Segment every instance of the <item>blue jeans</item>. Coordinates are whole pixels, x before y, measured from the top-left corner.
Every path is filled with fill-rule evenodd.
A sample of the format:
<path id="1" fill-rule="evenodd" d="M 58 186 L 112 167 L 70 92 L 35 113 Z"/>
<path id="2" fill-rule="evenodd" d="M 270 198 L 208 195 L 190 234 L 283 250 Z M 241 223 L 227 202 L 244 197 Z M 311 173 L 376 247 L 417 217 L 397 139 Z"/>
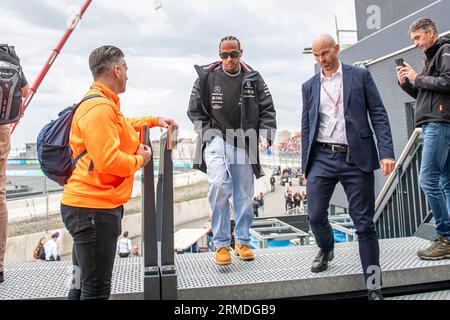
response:
<path id="1" fill-rule="evenodd" d="M 450 219 L 449 215 L 450 211 L 450 124 L 435 122 L 423 126 L 424 143 L 420 177 L 420 185 L 426 196 L 436 222 L 436 233 L 450 241 Z"/>
<path id="2" fill-rule="evenodd" d="M 208 199 L 212 212 L 211 226 L 213 234 L 213 241 L 215 248 L 229 247 L 231 242 L 230 213 L 230 206 L 229 199 L 233 195 L 233 214 L 235 223 L 234 236 L 236 242 L 240 244 L 250 245 L 250 235 L 249 230 L 253 222 L 253 210 L 252 199 L 254 192 L 254 186 L 253 171 L 245 150 L 236 148 L 225 143 L 221 137 L 215 137 L 212 141 L 208 143 L 205 149 L 205 161 L 207 168 L 209 187 Z"/>

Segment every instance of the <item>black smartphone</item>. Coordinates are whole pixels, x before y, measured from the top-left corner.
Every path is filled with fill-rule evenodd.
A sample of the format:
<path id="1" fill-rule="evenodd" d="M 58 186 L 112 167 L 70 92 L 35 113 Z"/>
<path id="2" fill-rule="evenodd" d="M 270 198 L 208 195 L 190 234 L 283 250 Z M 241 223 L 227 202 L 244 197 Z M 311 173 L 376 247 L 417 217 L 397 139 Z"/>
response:
<path id="1" fill-rule="evenodd" d="M 403 58 L 398 58 L 400 59 L 396 59 L 395 61 L 397 65 L 397 66 L 401 67 L 405 67 L 404 60 Z"/>

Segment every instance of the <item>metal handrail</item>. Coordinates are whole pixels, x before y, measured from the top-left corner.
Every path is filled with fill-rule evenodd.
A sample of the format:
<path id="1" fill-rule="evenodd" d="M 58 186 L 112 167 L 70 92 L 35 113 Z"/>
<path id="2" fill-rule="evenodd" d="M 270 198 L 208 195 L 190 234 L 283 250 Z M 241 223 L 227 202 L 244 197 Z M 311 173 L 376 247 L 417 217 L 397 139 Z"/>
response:
<path id="1" fill-rule="evenodd" d="M 355 229 L 349 228 L 345 226 L 339 225 L 340 224 L 330 222 L 330 224 L 333 230 L 339 231 L 345 234 L 353 237 L 354 239 L 356 233 Z"/>
<path id="2" fill-rule="evenodd" d="M 288 210 L 285 212 L 285 215 L 291 215 L 289 216 L 296 215 L 306 215 L 307 211 L 307 205 L 303 205 L 303 203 L 300 207 L 296 207 Z"/>
<path id="3" fill-rule="evenodd" d="M 399 169 L 402 168 L 416 144 L 418 140 L 422 133 L 422 129 L 418 128 L 413 132 L 410 138 L 401 155 L 397 163 L 395 169 L 391 174 L 386 182 L 379 195 L 375 203 L 375 215 L 373 221 L 376 222 L 380 216 L 383 211 L 379 209 L 389 195 L 389 191 L 391 191 L 396 185 L 398 174 Z"/>
<path id="4" fill-rule="evenodd" d="M 160 300 L 160 273 L 158 263 L 157 230 L 157 218 L 155 208 L 154 172 L 154 167 L 153 150 L 151 143 L 148 127 L 145 127 L 142 133 L 143 143 L 152 149 L 151 161 L 142 169 L 142 193 L 141 202 L 142 206 L 141 221 L 142 248 L 144 273 L 144 300 Z"/>

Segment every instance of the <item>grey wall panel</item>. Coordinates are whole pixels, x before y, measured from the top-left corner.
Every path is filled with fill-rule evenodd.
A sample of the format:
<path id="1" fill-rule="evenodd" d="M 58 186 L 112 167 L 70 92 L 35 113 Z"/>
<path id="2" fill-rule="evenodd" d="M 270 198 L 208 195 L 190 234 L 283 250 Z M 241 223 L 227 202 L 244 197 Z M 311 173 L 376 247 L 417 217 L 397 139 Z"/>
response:
<path id="1" fill-rule="evenodd" d="M 425 16 L 432 18 L 435 21 L 440 32 L 444 32 L 446 30 L 450 30 L 450 20 L 449 16 L 450 10 L 450 0 L 441 0 L 427 8 L 374 34 L 362 40 L 341 52 L 341 58 L 344 63 L 352 64 L 357 61 L 363 61 L 371 59 L 375 60 L 407 47 L 411 45 L 411 40 L 408 33 L 409 28 L 412 23 L 419 18 Z"/>
<path id="2" fill-rule="evenodd" d="M 437 0 L 355 0 L 356 20 L 357 20 L 358 38 L 360 40 L 399 20 L 436 1 Z"/>

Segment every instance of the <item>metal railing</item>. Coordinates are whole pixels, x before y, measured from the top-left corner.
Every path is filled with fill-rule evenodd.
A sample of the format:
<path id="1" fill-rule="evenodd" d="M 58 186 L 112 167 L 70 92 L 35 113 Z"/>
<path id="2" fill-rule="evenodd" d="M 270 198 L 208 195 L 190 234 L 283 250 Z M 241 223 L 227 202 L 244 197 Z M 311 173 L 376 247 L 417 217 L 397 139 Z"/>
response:
<path id="1" fill-rule="evenodd" d="M 272 151 L 270 155 L 264 154 L 260 154 L 260 161 L 261 165 L 271 167 L 277 166 L 286 167 L 291 167 L 291 168 L 295 167 L 300 168 L 301 166 L 301 154 L 297 152 L 288 152 Z"/>
<path id="2" fill-rule="evenodd" d="M 173 207 L 173 174 L 172 151 L 177 140 L 177 127 L 170 127 L 160 140 L 160 162 L 156 196 L 155 200 L 154 173 L 153 150 L 151 161 L 144 167 L 142 175 L 142 246 L 144 269 L 144 300 L 173 300 L 177 299 L 177 275 L 175 266 L 174 247 L 174 233 L 173 226 L 174 222 Z M 143 143 L 151 148 L 151 144 L 148 127 L 145 127 L 143 133 Z"/>
<path id="3" fill-rule="evenodd" d="M 307 204 L 301 204 L 300 207 L 295 207 L 286 211 L 285 214 L 285 215 L 289 216 L 294 215 L 306 215 L 307 213 Z"/>
<path id="4" fill-rule="evenodd" d="M 380 239 L 397 238 L 413 236 L 422 224 L 426 223 L 429 218 L 429 208 L 424 194 L 421 190 L 419 184 L 419 173 L 422 156 L 423 142 L 422 133 L 422 129 L 416 129 L 412 135 L 398 161 L 395 171 L 391 174 L 376 201 L 374 222 Z"/>
<path id="5" fill-rule="evenodd" d="M 304 245 L 309 245 L 309 240 L 310 236 L 309 233 L 296 228 L 289 224 L 278 219 L 269 219 L 263 220 L 255 221 L 250 229 L 250 233 L 258 243 L 260 249 L 269 248 L 269 241 L 275 241 L 298 240 L 299 244 Z"/>

